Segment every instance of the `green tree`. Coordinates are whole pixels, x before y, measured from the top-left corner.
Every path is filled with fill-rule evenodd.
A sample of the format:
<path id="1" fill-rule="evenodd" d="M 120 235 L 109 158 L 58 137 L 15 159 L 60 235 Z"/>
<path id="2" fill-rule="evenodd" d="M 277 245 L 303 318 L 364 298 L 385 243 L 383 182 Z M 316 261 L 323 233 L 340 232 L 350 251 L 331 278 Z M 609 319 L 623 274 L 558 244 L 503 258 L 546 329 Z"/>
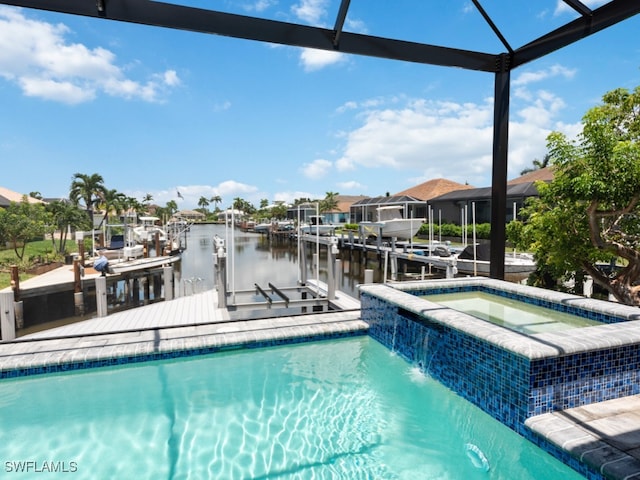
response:
<path id="1" fill-rule="evenodd" d="M 72 178 L 69 195 L 71 200 L 75 205 L 79 204 L 80 200 L 84 201 L 85 207 L 93 225 L 94 205 L 102 199 L 105 191 L 104 180 L 102 176 L 96 173 L 90 175 L 78 173 L 75 173 Z"/>
<path id="2" fill-rule="evenodd" d="M 57 253 L 66 253 L 66 243 L 70 229 L 83 230 L 91 228 L 90 220 L 86 212 L 82 210 L 75 205 L 63 200 L 57 200 L 45 206 L 50 215 L 50 230 L 52 242 L 54 249 Z"/>
<path id="3" fill-rule="evenodd" d="M 210 200 L 211 203 L 214 203 L 214 208 L 217 212 L 218 208 L 218 204 L 219 204 L 222 202 L 222 198 L 218 195 L 214 195 L 216 196 L 211 197 Z"/>
<path id="4" fill-rule="evenodd" d="M 538 184 L 540 196 L 532 201 L 522 212 L 527 220 L 524 224 L 516 222 L 509 230 L 520 246 L 533 250 L 541 270 L 539 278 L 545 278 L 548 285 L 556 279 L 578 277 L 584 272 L 592 276 L 594 282 L 606 290 L 621 303 L 640 306 L 640 209 L 638 202 L 640 194 L 640 86 L 632 92 L 622 88 L 604 94 L 602 104 L 589 110 L 582 119 L 582 132 L 576 141 L 571 141 L 556 131 L 548 137 L 549 152 L 554 169 L 554 179 L 550 184 Z M 610 272 L 608 265 L 621 258 L 623 266 L 617 271 Z"/>
<path id="5" fill-rule="evenodd" d="M 209 199 L 203 196 L 202 195 L 199 199 L 198 204 L 202 213 L 202 214 L 206 215 L 208 212 L 207 208 L 210 203 Z"/>
<path id="6" fill-rule="evenodd" d="M 46 231 L 46 225 L 51 223 L 48 215 L 43 204 L 33 204 L 29 203 L 25 195 L 20 202 L 13 202 L 5 209 L 0 209 L 0 238 L 10 242 L 19 260 L 23 260 L 26 244 L 31 240 L 38 237 L 42 237 Z"/>
<path id="7" fill-rule="evenodd" d="M 322 212 L 328 212 L 335 211 L 338 205 L 338 201 L 337 196 L 340 194 L 336 192 L 326 192 L 326 195 L 324 199 L 320 201 L 319 206 L 319 210 Z"/>
<path id="8" fill-rule="evenodd" d="M 534 159 L 531 167 L 524 168 L 520 173 L 520 175 L 524 175 L 531 172 L 545 168 L 550 165 L 551 157 L 547 152 L 543 158 L 543 160 Z"/>
<path id="9" fill-rule="evenodd" d="M 178 210 L 178 206 L 176 201 L 172 200 L 171 200 L 166 203 L 165 209 L 166 215 L 167 213 L 167 218 L 171 218 Z"/>
<path id="10" fill-rule="evenodd" d="M 97 206 L 104 211 L 104 214 L 99 227 L 100 228 L 103 224 L 108 223 L 109 216 L 117 216 L 124 211 L 126 196 L 114 189 L 104 189 L 99 200 L 98 199 Z"/>

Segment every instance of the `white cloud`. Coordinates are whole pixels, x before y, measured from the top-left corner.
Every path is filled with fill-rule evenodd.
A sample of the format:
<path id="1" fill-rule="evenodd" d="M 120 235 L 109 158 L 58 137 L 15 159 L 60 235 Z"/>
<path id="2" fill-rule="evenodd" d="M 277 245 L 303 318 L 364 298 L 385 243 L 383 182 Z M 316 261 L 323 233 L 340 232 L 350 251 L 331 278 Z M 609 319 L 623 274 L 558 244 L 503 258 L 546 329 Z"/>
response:
<path id="1" fill-rule="evenodd" d="M 327 175 L 332 168 L 332 162 L 322 159 L 317 159 L 312 162 L 303 165 L 302 170 L 303 175 L 309 178 L 314 179 L 318 179 L 323 177 Z"/>
<path id="2" fill-rule="evenodd" d="M 512 85 L 515 87 L 527 85 L 531 83 L 539 82 L 554 77 L 561 77 L 566 79 L 570 79 L 574 77 L 576 73 L 576 69 L 570 69 L 556 64 L 548 68 L 535 71 L 526 71 L 519 75 L 513 80 Z"/>
<path id="3" fill-rule="evenodd" d="M 283 201 L 289 204 L 293 204 L 296 199 L 304 198 L 315 199 L 324 198 L 324 195 L 320 195 L 316 193 L 313 193 L 305 191 L 286 191 L 282 192 L 276 192 L 274 195 L 274 201 Z"/>
<path id="4" fill-rule="evenodd" d="M 343 54 L 339 52 L 307 48 L 303 48 L 300 55 L 300 62 L 303 66 L 305 71 L 314 71 L 319 70 L 327 66 L 340 63 L 347 61 L 347 57 Z"/>
<path id="5" fill-rule="evenodd" d="M 246 4 L 242 7 L 247 11 L 254 12 L 262 12 L 266 10 L 273 5 L 278 3 L 272 0 L 258 0 L 254 2 Z"/>
<path id="6" fill-rule="evenodd" d="M 367 169 L 384 168 L 391 171 L 406 171 L 411 178 L 407 178 L 407 183 L 414 185 L 426 180 L 442 177 L 476 186 L 486 186 L 490 184 L 493 138 L 493 99 L 488 99 L 483 103 L 477 104 L 419 100 L 408 101 L 402 107 L 370 109 L 361 115 L 362 121 L 361 125 L 347 134 L 341 156 L 335 161 L 337 172 L 357 171 L 365 177 Z M 565 104 L 562 99 L 546 91 L 542 90 L 530 94 L 528 101 L 513 101 L 510 123 L 509 156 L 509 178 L 515 177 L 525 167 L 530 165 L 534 159 L 542 159 L 546 151 L 546 138 L 551 130 L 574 131 L 570 126 L 559 124 L 555 121 Z"/>
<path id="7" fill-rule="evenodd" d="M 557 0 L 555 11 L 554 10 L 554 15 L 560 15 L 564 13 L 570 12 L 574 12 L 576 11 L 563 1 L 561 0 Z M 606 3 L 609 0 L 582 0 L 583 3 L 590 8 L 594 9 Z"/>
<path id="8" fill-rule="evenodd" d="M 366 190 L 366 187 L 360 183 L 354 180 L 350 181 L 340 182 L 337 185 L 341 192 L 345 191 L 348 192 L 352 192 Z"/>
<path id="9" fill-rule="evenodd" d="M 10 7 L 0 6 L 0 77 L 14 83 L 20 87 L 25 95 L 70 104 L 76 104 L 92 100 L 101 92 L 114 96 L 140 99 L 151 102 L 159 101 L 168 88 L 180 85 L 180 80 L 176 72 L 172 70 L 152 75 L 150 80 L 142 82 L 126 77 L 122 68 L 116 64 L 116 57 L 114 53 L 102 47 L 91 48 L 78 43 L 71 43 L 65 38 L 72 33 L 65 24 L 54 24 L 31 19 L 24 15 L 23 10 Z"/>
<path id="10" fill-rule="evenodd" d="M 293 5 L 291 9 L 295 16 L 301 20 L 311 24 L 319 24 L 326 15 L 327 0 L 302 0 L 298 3 Z"/>

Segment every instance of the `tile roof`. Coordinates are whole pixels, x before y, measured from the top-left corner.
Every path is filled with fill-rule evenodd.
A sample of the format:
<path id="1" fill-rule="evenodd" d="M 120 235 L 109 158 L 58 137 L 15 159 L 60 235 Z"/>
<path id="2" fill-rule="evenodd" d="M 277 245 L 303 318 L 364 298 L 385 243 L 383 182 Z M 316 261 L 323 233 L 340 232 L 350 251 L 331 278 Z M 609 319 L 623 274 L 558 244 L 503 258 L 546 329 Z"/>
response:
<path id="1" fill-rule="evenodd" d="M 31 197 L 26 194 L 19 193 L 8 189 L 4 187 L 0 187 L 0 206 L 9 206 L 11 202 L 21 202 L 24 195 L 27 195 L 27 199 L 29 203 L 46 203 L 41 200 Z"/>
<path id="2" fill-rule="evenodd" d="M 397 193 L 393 196 L 400 196 L 405 195 L 413 197 L 420 200 L 428 200 L 440 196 L 449 192 L 475 188 L 471 186 L 462 184 L 443 178 L 433 179 L 403 191 Z"/>
<path id="3" fill-rule="evenodd" d="M 507 182 L 508 185 L 512 185 L 522 183 L 532 182 L 539 181 L 552 181 L 554 177 L 553 172 L 553 167 L 549 166 L 541 169 L 534 170 L 514 179 Z"/>

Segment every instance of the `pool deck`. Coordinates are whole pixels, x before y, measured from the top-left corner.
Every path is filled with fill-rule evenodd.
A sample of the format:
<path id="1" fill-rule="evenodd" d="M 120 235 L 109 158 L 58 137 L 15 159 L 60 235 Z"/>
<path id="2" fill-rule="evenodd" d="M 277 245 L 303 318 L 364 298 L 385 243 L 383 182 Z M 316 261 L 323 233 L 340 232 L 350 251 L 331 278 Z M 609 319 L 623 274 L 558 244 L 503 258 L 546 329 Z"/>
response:
<path id="1" fill-rule="evenodd" d="M 362 334 L 368 330 L 368 324 L 361 320 L 359 307 L 343 311 L 242 320 L 233 320 L 226 309 L 217 307 L 217 291 L 212 290 L 165 302 L 161 302 L 24 336 L 10 342 L 0 342 L 0 371 L 4 371 L 105 360 L 123 357 L 155 355 L 188 350 L 215 348 L 221 349 L 275 343 L 286 338 L 298 338 L 302 341 L 334 335 Z M 532 417 L 526 421 L 527 428 L 589 465 L 608 479 L 640 479 L 640 394 Z M 344 300 L 351 308 L 359 304 L 347 296 Z"/>
<path id="2" fill-rule="evenodd" d="M 598 471 L 606 478 L 617 480 L 640 479 L 640 394 L 531 417 L 525 422 L 526 426 L 536 433 Z"/>

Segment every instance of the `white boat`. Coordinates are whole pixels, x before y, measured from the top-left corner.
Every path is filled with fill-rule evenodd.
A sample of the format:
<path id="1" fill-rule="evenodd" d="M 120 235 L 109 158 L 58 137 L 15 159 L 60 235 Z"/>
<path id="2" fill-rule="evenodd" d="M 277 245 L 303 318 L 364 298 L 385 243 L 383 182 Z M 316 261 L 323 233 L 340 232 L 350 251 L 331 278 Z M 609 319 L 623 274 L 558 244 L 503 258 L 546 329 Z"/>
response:
<path id="1" fill-rule="evenodd" d="M 156 223 L 160 220 L 158 217 L 150 216 L 142 216 L 140 219 L 140 225 L 133 227 L 134 240 L 139 243 L 144 243 L 145 241 L 149 243 L 155 242 L 156 234 L 158 234 L 161 244 L 165 244 L 167 237 L 166 232 Z"/>
<path id="2" fill-rule="evenodd" d="M 469 245 L 461 252 L 455 255 L 458 273 L 478 275 L 489 275 L 490 271 L 489 252 L 489 244 L 477 244 L 475 254 L 473 245 Z M 504 268 L 505 274 L 530 274 L 536 270 L 536 263 L 532 255 L 524 253 L 518 254 L 506 254 L 505 259 Z"/>
<path id="3" fill-rule="evenodd" d="M 301 233 L 306 234 L 325 236 L 332 235 L 337 227 L 331 224 L 325 224 L 324 219 L 320 216 L 313 215 L 309 217 L 309 222 L 301 225 L 300 228 Z"/>
<path id="4" fill-rule="evenodd" d="M 402 218 L 402 206 L 396 205 L 394 206 L 385 206 L 377 208 L 377 222 L 371 222 L 364 221 L 359 224 L 365 236 L 380 236 L 384 238 L 393 238 L 409 240 L 415 236 L 425 220 L 424 218 Z"/>

